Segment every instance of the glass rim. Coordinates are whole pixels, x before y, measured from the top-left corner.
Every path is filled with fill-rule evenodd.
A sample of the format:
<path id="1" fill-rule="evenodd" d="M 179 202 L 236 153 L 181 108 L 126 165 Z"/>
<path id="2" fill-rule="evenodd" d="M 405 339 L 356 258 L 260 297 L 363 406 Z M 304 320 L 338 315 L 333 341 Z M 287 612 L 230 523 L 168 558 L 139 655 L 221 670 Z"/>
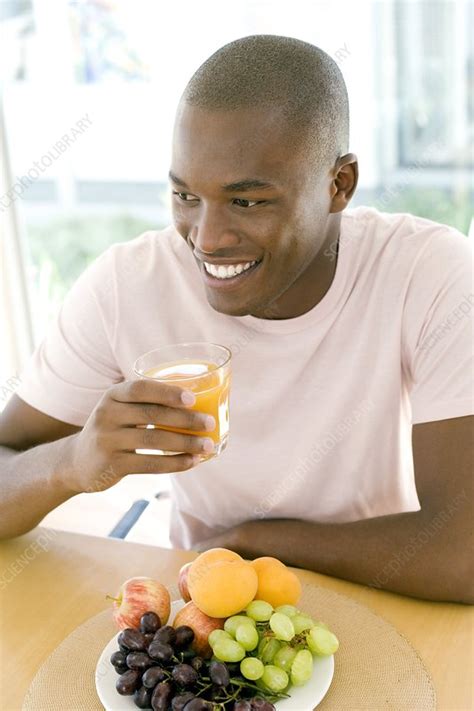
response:
<path id="1" fill-rule="evenodd" d="M 133 366 L 133 370 L 136 375 L 142 378 L 162 382 L 171 382 L 169 377 L 162 378 L 145 375 L 137 369 L 137 364 L 140 359 L 145 358 L 153 353 L 169 348 L 185 346 L 213 346 L 221 349 L 227 352 L 226 360 L 221 364 L 216 366 L 213 370 L 196 375 L 190 375 L 188 379 L 191 380 L 207 377 L 210 372 L 214 372 L 226 366 L 231 360 L 232 356 L 232 352 L 228 347 L 213 342 L 201 341 L 196 342 L 186 342 L 162 346 L 144 353 L 136 359 Z"/>

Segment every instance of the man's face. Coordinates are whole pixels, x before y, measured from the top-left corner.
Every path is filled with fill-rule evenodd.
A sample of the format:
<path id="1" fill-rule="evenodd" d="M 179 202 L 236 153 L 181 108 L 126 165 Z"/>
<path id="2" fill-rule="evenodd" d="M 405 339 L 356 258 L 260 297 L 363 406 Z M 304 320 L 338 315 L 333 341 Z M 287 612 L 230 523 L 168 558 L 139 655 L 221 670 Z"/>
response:
<path id="1" fill-rule="evenodd" d="M 192 249 L 201 273 L 209 303 L 216 311 L 235 316 L 250 314 L 265 318 L 278 318 L 280 300 L 288 301 L 307 271 L 312 269 L 328 235 L 330 220 L 332 166 L 323 166 L 317 171 L 305 153 L 303 143 L 295 139 L 277 111 L 252 109 L 229 111 L 205 111 L 182 102 L 178 110 L 174 134 L 171 172 L 173 220 L 178 231 Z"/>

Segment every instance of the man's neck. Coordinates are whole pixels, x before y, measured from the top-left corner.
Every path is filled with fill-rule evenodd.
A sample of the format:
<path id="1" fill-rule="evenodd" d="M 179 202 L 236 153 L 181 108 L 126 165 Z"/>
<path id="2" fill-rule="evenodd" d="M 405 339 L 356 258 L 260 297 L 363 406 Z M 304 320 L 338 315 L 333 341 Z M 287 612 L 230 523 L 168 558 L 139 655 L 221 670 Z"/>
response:
<path id="1" fill-rule="evenodd" d="M 260 312 L 251 314 L 256 317 L 269 320 L 278 320 L 295 318 L 304 314 L 311 310 L 324 298 L 331 286 L 335 276 L 338 258 L 340 230 L 340 219 L 334 223 L 334 229 L 330 229 L 327 237 L 313 261 L 291 286 L 281 297 Z"/>

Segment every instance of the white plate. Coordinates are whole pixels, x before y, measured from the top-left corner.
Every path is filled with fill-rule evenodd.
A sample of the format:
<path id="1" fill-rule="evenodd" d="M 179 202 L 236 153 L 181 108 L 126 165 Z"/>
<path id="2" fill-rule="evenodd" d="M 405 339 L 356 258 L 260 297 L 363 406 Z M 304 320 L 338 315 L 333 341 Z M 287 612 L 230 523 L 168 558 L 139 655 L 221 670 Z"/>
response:
<path id="1" fill-rule="evenodd" d="M 312 677 L 306 685 L 299 687 L 293 687 L 289 698 L 278 701 L 275 705 L 278 711 L 312 711 L 321 701 L 327 693 L 334 674 L 334 657 L 329 657 L 314 658 L 314 669 Z M 115 684 L 118 677 L 110 662 L 110 657 L 112 653 L 118 650 L 117 634 L 105 647 L 98 661 L 95 678 L 97 693 L 106 711 L 138 711 L 131 696 L 120 696 L 115 689 Z M 169 623 L 171 623 L 178 610 L 184 605 L 184 601 L 174 601 L 172 605 Z"/>

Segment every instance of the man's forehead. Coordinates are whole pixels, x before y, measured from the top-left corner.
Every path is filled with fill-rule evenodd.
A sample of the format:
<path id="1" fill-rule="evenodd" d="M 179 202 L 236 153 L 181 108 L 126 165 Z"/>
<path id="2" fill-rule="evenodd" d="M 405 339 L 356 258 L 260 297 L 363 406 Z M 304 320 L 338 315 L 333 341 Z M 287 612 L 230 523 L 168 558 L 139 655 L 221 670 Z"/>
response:
<path id="1" fill-rule="evenodd" d="M 288 174 L 293 174 L 298 160 L 294 143 L 290 140 L 283 121 L 270 120 L 262 123 L 258 120 L 259 112 L 252 110 L 218 111 L 207 111 L 193 107 L 186 107 L 177 117 L 174 134 L 171 173 L 182 182 L 174 181 L 177 185 L 205 180 L 222 187 L 229 186 L 229 191 L 233 191 L 236 183 L 249 180 L 260 181 L 262 189 L 266 187 L 263 183 L 277 187 L 286 183 Z"/>
<path id="2" fill-rule="evenodd" d="M 269 108 L 250 108 L 230 110 L 208 110 L 186 104 L 179 108 L 176 118 L 172 149 L 176 150 L 180 147 L 188 148 L 194 151 L 208 151 L 214 154 L 220 150 L 236 154 L 248 152 L 261 154 L 266 151 L 274 153 L 284 152 L 286 147 L 290 148 L 297 140 L 288 123 L 282 115 L 280 110 Z"/>

